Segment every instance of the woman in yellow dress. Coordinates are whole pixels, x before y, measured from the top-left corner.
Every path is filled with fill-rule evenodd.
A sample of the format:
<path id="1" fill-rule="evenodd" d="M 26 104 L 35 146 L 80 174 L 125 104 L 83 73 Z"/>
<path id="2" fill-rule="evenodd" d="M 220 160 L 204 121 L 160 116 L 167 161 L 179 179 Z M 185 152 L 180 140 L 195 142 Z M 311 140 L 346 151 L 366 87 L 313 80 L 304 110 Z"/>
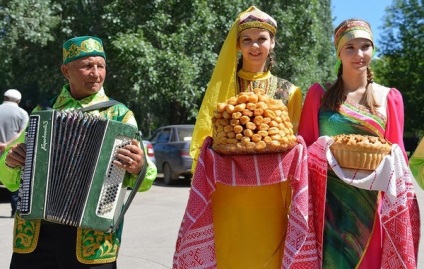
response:
<path id="1" fill-rule="evenodd" d="M 252 91 L 256 88 L 261 88 L 272 98 L 281 99 L 287 107 L 294 131 L 296 134 L 301 112 L 302 94 L 300 89 L 287 80 L 272 75 L 271 68 L 274 64 L 274 49 L 276 44 L 277 22 L 269 15 L 253 6 L 239 14 L 228 34 L 220 53 L 197 118 L 191 144 L 191 155 L 194 159 L 192 189 L 180 232 L 174 257 L 174 268 L 281 268 L 290 206 L 292 198 L 292 189 L 288 177 L 274 181 L 263 179 L 265 181 L 255 185 L 231 182 L 230 175 L 225 183 L 216 178 L 210 181 L 207 170 L 200 178 L 198 170 L 210 167 L 217 167 L 218 172 L 241 169 L 224 162 L 220 167 L 217 155 L 212 162 L 207 162 L 199 156 L 206 139 L 212 136 L 212 116 L 217 104 L 225 101 L 241 92 Z M 214 244 L 209 257 L 199 245 L 210 239 L 201 239 L 201 234 L 212 234 Z M 266 171 L 275 169 L 281 162 L 272 167 L 257 166 L 259 176 L 265 177 Z M 214 221 L 207 233 L 204 228 L 208 225 L 198 224 L 203 222 Z M 195 181 L 199 179 L 207 183 L 202 185 Z M 190 234 L 189 230 L 195 231 L 197 229 L 198 233 Z M 301 158 L 292 161 L 297 165 Z M 218 177 L 215 171 L 213 176 Z"/>

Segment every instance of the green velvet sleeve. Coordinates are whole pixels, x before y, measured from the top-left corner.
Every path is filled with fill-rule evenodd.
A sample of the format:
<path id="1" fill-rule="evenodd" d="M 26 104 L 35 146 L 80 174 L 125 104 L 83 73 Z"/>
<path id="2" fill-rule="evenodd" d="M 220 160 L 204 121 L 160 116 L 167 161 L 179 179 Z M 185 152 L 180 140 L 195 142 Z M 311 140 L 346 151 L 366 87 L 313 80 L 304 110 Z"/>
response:
<path id="1" fill-rule="evenodd" d="M 147 165 L 148 165 L 145 177 L 139 189 L 137 190 L 140 192 L 146 191 L 150 189 L 153 183 L 157 176 L 157 169 L 154 163 L 148 158 L 147 159 Z M 131 174 L 127 181 L 126 180 L 124 184 L 129 187 L 133 187 L 137 181 L 138 175 L 135 175 Z"/>
<path id="2" fill-rule="evenodd" d="M 409 165 L 412 172 L 419 186 L 423 189 L 424 189 L 424 139 L 422 139 L 420 143 L 409 160 Z"/>
<path id="3" fill-rule="evenodd" d="M 12 146 L 19 143 L 23 143 L 25 140 L 25 132 L 22 132 L 21 136 L 12 144 L 7 147 L 2 155 L 0 159 L 0 180 L 5 187 L 9 190 L 11 191 L 15 191 L 19 189 L 20 180 L 21 168 L 19 167 L 15 168 L 11 168 L 9 167 L 5 164 L 5 160 L 7 155 L 7 153 Z"/>

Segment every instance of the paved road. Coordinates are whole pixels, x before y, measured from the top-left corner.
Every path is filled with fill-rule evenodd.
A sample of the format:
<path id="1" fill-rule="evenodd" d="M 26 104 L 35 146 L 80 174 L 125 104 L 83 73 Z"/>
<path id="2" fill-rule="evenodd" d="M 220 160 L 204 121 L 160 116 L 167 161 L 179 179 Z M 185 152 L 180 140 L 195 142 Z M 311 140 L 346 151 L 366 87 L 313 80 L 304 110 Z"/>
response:
<path id="1" fill-rule="evenodd" d="M 123 237 L 123 241 L 118 260 L 118 267 L 121 269 L 159 269 L 172 268 L 172 258 L 179 227 L 185 208 L 189 192 L 189 182 L 183 182 L 171 187 L 163 185 L 163 180 L 159 177 L 149 192 L 137 194 L 126 216 Z M 0 269 L 4 269 L 8 268 L 11 254 L 11 232 L 13 224 L 13 220 L 9 218 L 10 210 L 10 205 L 7 203 L 0 203 Z M 422 228 L 424 234 L 424 191 L 416 187 L 421 210 Z M 424 235 L 421 244 L 418 269 L 424 269 Z"/>
<path id="2" fill-rule="evenodd" d="M 159 269 L 172 268 L 172 259 L 178 232 L 187 201 L 190 186 L 188 181 L 182 181 L 172 186 L 164 186 L 163 179 L 158 178 L 155 183 L 149 191 L 144 193 L 138 193 L 135 197 L 126 215 L 124 223 L 124 229 L 121 248 L 118 261 L 118 268 L 123 269 Z M 12 237 L 13 219 L 9 218 L 10 212 L 10 204 L 6 203 L 0 203 L 0 269 L 4 269 L 8 268 L 12 251 Z"/>

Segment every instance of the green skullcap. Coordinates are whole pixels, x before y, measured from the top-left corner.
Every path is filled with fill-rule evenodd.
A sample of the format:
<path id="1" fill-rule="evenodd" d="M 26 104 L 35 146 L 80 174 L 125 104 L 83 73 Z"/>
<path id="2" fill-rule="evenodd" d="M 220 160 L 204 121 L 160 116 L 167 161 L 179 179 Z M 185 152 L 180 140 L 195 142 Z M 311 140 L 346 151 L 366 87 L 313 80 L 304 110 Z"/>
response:
<path id="1" fill-rule="evenodd" d="M 106 57 L 101 39 L 93 36 L 81 36 L 70 39 L 63 44 L 63 65 L 77 59 L 84 57 L 91 56 L 102 56 L 106 61 Z"/>

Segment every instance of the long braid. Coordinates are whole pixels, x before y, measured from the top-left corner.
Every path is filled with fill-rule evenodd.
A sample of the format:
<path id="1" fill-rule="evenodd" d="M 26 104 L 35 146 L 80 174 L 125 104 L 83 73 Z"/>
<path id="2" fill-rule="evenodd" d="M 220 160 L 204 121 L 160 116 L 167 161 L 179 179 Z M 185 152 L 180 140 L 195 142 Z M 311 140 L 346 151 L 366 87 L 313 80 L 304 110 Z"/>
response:
<path id="1" fill-rule="evenodd" d="M 368 65 L 367 70 L 367 78 L 366 93 L 363 98 L 365 106 L 369 108 L 374 115 L 376 113 L 376 109 L 380 106 L 375 99 L 373 92 L 374 91 L 369 90 L 370 85 L 374 82 L 374 75 L 370 67 Z"/>
<path id="2" fill-rule="evenodd" d="M 322 101 L 322 107 L 325 109 L 336 111 L 340 108 L 340 105 L 344 102 L 346 97 L 344 96 L 343 89 L 343 81 L 342 77 L 343 73 L 343 67 L 341 64 L 338 70 L 337 79 L 335 83 L 324 93 Z"/>
<path id="3" fill-rule="evenodd" d="M 243 56 L 239 57 L 237 65 L 237 71 L 241 70 L 243 66 L 243 57 L 241 57 Z"/>
<path id="4" fill-rule="evenodd" d="M 269 53 L 267 57 L 267 61 L 264 72 L 265 71 L 271 71 L 271 70 L 275 65 L 276 67 L 276 56 L 273 48 Z M 273 40 L 275 44 L 274 48 L 275 47 L 277 46 L 277 41 L 275 37 L 271 32 L 270 34 L 271 40 Z"/>
<path id="5" fill-rule="evenodd" d="M 265 67 L 265 71 L 269 71 L 276 65 L 275 54 L 274 50 L 272 50 L 268 55 L 267 59 L 267 63 Z"/>
<path id="6" fill-rule="evenodd" d="M 371 83 L 375 82 L 374 81 L 374 75 L 369 65 L 367 68 L 367 86 Z"/>

